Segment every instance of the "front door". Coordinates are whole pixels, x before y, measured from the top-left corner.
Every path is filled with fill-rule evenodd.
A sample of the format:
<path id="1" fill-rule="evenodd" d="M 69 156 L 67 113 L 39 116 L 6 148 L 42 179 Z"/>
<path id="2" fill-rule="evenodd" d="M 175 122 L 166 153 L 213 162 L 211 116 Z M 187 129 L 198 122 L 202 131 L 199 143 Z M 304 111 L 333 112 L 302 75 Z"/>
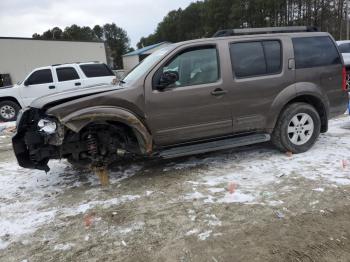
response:
<path id="1" fill-rule="evenodd" d="M 219 56 L 217 48 L 215 44 L 203 46 L 194 46 L 183 49 L 179 51 L 160 67 L 153 77 L 153 87 L 146 91 L 147 122 L 149 123 L 156 144 L 163 146 L 227 135 L 232 133 L 232 121 L 227 94 L 227 89 L 221 77 Z M 175 84 L 169 86 L 162 90 L 156 88 L 160 80 L 156 77 L 168 71 L 177 72 L 179 79 Z"/>
<path id="2" fill-rule="evenodd" d="M 35 99 L 42 96 L 57 92 L 55 84 L 54 85 L 51 69 L 40 69 L 35 71 L 24 81 L 23 85 L 20 90 L 23 101 L 25 105 L 26 106 L 30 105 L 31 102 Z"/>

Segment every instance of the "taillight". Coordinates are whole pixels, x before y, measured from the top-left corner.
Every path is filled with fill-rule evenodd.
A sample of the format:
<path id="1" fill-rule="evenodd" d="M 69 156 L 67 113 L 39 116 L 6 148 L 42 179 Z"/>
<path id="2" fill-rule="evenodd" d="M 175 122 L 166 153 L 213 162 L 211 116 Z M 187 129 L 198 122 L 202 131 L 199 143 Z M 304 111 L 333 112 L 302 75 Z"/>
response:
<path id="1" fill-rule="evenodd" d="M 347 68 L 343 67 L 342 72 L 342 89 L 345 91 L 347 91 L 347 74 L 346 69 Z"/>

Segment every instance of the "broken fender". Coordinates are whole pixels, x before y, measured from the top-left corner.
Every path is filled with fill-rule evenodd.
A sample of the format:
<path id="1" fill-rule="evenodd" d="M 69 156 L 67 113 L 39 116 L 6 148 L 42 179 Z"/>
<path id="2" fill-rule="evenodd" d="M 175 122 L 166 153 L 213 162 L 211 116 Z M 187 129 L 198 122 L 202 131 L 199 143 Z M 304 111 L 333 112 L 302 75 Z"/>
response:
<path id="1" fill-rule="evenodd" d="M 82 109 L 74 112 L 58 120 L 64 125 L 75 132 L 79 132 L 81 130 L 86 126 L 91 123 L 99 121 L 110 121 L 119 122 L 127 125 L 131 127 L 135 134 L 139 143 L 141 152 L 144 154 L 148 154 L 152 152 L 153 145 L 152 142 L 152 137 L 145 126 L 138 117 L 129 111 L 122 108 L 117 107 L 103 106 L 96 106 Z"/>

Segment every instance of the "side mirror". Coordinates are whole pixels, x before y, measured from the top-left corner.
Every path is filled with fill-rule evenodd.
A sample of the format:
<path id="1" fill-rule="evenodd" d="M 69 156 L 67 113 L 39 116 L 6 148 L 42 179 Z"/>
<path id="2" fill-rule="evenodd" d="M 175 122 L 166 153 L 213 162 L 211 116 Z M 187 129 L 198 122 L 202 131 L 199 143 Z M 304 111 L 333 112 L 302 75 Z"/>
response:
<path id="1" fill-rule="evenodd" d="M 25 80 L 23 84 L 25 86 L 29 86 L 30 84 L 31 83 L 27 80 Z"/>
<path id="2" fill-rule="evenodd" d="M 164 90 L 167 87 L 171 85 L 176 83 L 179 79 L 179 76 L 178 72 L 174 71 L 167 71 L 163 73 L 162 72 L 159 83 L 160 84 L 156 87 L 160 90 Z"/>

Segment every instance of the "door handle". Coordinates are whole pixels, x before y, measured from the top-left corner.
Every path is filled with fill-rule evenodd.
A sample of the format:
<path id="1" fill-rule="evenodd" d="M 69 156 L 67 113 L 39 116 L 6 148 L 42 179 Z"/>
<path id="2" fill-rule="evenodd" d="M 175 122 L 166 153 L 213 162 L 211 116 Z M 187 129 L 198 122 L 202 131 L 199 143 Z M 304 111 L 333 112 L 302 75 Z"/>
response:
<path id="1" fill-rule="evenodd" d="M 80 82 L 76 82 L 75 85 L 76 86 L 81 86 L 81 83 Z"/>
<path id="2" fill-rule="evenodd" d="M 211 95 L 215 96 L 219 96 L 223 95 L 227 93 L 227 91 L 220 88 L 219 88 L 215 89 L 215 90 L 211 92 Z"/>
<path id="3" fill-rule="evenodd" d="M 47 88 L 51 89 L 55 89 L 55 87 L 56 86 L 52 85 Z"/>

